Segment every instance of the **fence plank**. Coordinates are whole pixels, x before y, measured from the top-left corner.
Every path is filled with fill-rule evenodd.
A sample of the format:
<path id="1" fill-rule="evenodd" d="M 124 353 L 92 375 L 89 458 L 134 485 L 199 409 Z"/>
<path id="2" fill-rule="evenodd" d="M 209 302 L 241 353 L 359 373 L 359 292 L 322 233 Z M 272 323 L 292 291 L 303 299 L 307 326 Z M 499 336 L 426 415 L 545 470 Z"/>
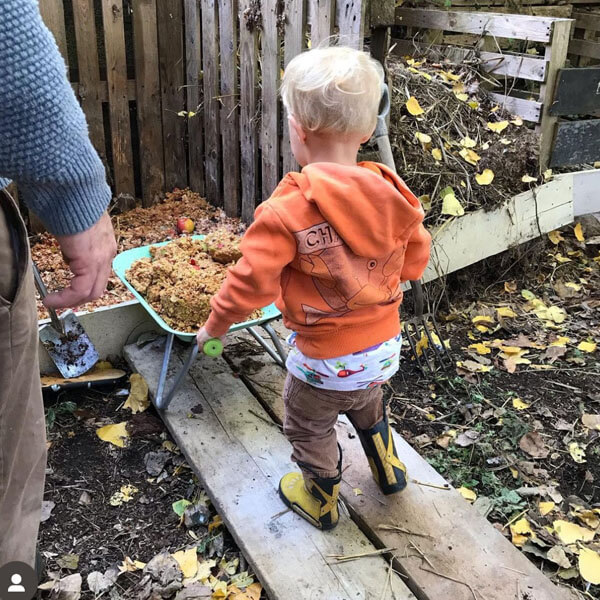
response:
<path id="1" fill-rule="evenodd" d="M 306 5 L 305 0 L 287 0 L 286 7 L 286 19 L 284 35 L 284 64 L 286 68 L 292 58 L 301 53 L 304 48 L 306 28 Z M 282 150 L 283 172 L 286 173 L 298 170 L 298 165 L 293 155 L 291 150 L 287 120 L 287 116 L 284 114 L 282 137 Z"/>
<path id="2" fill-rule="evenodd" d="M 571 115 L 588 115 L 600 113 L 600 67 L 591 67 L 587 68 L 580 68 L 560 69 L 553 102 L 549 111 L 552 116 Z"/>
<path id="3" fill-rule="evenodd" d="M 570 53 L 589 58 L 600 59 L 600 43 L 594 41 L 578 39 L 572 39 L 570 43 L 569 50 Z"/>
<path id="4" fill-rule="evenodd" d="M 340 0 L 338 3 L 338 21 L 339 33 L 342 43 L 357 49 L 362 49 L 364 37 L 365 12 L 367 3 L 366 0 Z"/>
<path id="5" fill-rule="evenodd" d="M 240 125 L 241 169 L 242 200 L 241 217 L 244 222 L 249 224 L 252 220 L 257 200 L 258 151 L 256 122 L 257 100 L 257 74 L 258 52 L 257 35 L 253 27 L 249 25 L 246 16 L 251 4 L 251 0 L 240 0 L 239 12 L 240 16 L 240 28 L 239 32 L 240 40 Z"/>
<path id="6" fill-rule="evenodd" d="M 574 11 L 572 15 L 576 22 L 574 27 L 598 32 L 600 32 L 600 13 L 598 12 L 592 13 L 584 11 Z"/>
<path id="7" fill-rule="evenodd" d="M 280 70 L 279 55 L 279 40 L 276 9 L 278 4 L 278 0 L 263 0 L 262 5 L 263 24 L 262 37 L 262 103 L 261 126 L 262 176 L 262 199 L 267 199 L 277 186 L 279 178 L 279 138 L 278 134 L 279 116 L 278 95 Z"/>
<path id="8" fill-rule="evenodd" d="M 78 65 L 79 81 L 77 93 L 79 99 L 87 120 L 91 141 L 102 158 L 106 159 L 106 153 L 102 104 L 100 97 L 100 77 L 96 26 L 94 16 L 94 0 L 73 0 L 73 11 L 75 30 Z"/>
<path id="9" fill-rule="evenodd" d="M 237 51 L 238 47 L 237 36 L 237 0 L 219 0 L 220 51 L 221 61 L 221 127 L 222 133 L 223 155 L 227 162 L 223 170 L 223 185 L 224 207 L 227 216 L 239 216 L 240 188 L 240 153 L 239 114 L 238 106 L 239 100 L 237 77 Z"/>
<path id="10" fill-rule="evenodd" d="M 162 106 L 163 136 L 165 172 L 165 184 L 168 190 L 175 187 L 186 187 L 188 183 L 187 178 L 185 144 L 186 118 L 178 116 L 178 112 L 185 111 L 184 83 L 183 15 L 181 0 L 157 0 L 157 14 L 160 79 Z"/>
<path id="11" fill-rule="evenodd" d="M 133 4 L 133 27 L 135 51 L 136 93 L 138 130 L 140 149 L 140 162 L 143 205 L 150 206 L 163 194 L 165 179 L 164 174 L 163 133 L 160 86 L 158 49 L 156 0 L 136 0 Z"/>
<path id="12" fill-rule="evenodd" d="M 189 184 L 192 189 L 203 195 L 204 191 L 204 155 L 203 122 L 200 106 L 201 39 L 199 9 L 199 0 L 184 0 L 186 69 L 186 90 L 187 110 L 198 114 L 188 119 L 188 152 Z"/>
<path id="13" fill-rule="evenodd" d="M 563 122 L 558 124 L 552 157 L 550 165 L 554 167 L 591 163 L 600 160 L 600 146 L 597 142 L 600 138 L 600 119 Z"/>
<path id="14" fill-rule="evenodd" d="M 563 20 L 561 19 L 536 17 L 525 15 L 519 15 L 496 13 L 476 13 L 420 9 L 411 9 L 397 8 L 396 13 L 396 25 L 419 27 L 464 33 L 495 36 L 542 42 L 546 42 L 550 40 L 552 24 Z"/>
<path id="15" fill-rule="evenodd" d="M 116 194 L 124 194 L 135 195 L 129 105 L 127 89 L 127 73 L 124 30 L 123 5 L 112 0 L 102 0 L 102 6 L 109 99 L 109 108 L 115 190 Z"/>
<path id="16" fill-rule="evenodd" d="M 60 52 L 68 67 L 69 62 L 68 58 L 67 41 L 64 14 L 63 0 L 39 0 L 40 13 L 45 24 L 52 33 L 55 39 Z"/>
<path id="17" fill-rule="evenodd" d="M 551 41 L 547 46 L 545 56 L 548 62 L 546 82 L 540 86 L 540 98 L 543 104 L 542 117 L 540 128 L 540 171 L 547 169 L 551 156 L 553 140 L 558 119 L 550 114 L 550 108 L 553 101 L 558 73 L 565 65 L 569 44 L 572 20 L 562 20 L 554 22 Z"/>
<path id="18" fill-rule="evenodd" d="M 206 178 L 205 182 L 207 199 L 214 205 L 223 207 L 223 200 L 221 192 L 221 184 L 222 162 L 220 136 L 219 76 L 217 9 L 216 0 L 202 0 L 202 50 L 204 93 L 205 162 L 205 170 Z"/>
<path id="19" fill-rule="evenodd" d="M 535 123 L 539 122 L 541 117 L 542 105 L 540 102 L 494 93 L 490 93 L 490 95 L 494 101 L 511 113 L 519 116 L 525 120 Z"/>
<path id="20" fill-rule="evenodd" d="M 326 41 L 332 34 L 334 22 L 334 0 L 310 0 L 309 9 L 309 13 L 311 29 L 310 32 L 311 47 L 315 48 L 320 45 L 326 43 Z"/>

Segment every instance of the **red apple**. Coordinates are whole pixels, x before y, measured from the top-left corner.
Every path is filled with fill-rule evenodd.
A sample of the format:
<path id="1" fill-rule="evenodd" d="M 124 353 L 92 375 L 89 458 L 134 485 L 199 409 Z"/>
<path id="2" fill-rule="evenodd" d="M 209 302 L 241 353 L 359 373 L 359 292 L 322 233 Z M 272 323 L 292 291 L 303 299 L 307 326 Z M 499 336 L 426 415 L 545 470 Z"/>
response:
<path id="1" fill-rule="evenodd" d="M 193 233 L 195 226 L 194 222 L 191 218 L 187 217 L 180 217 L 177 221 L 177 230 L 181 233 Z"/>

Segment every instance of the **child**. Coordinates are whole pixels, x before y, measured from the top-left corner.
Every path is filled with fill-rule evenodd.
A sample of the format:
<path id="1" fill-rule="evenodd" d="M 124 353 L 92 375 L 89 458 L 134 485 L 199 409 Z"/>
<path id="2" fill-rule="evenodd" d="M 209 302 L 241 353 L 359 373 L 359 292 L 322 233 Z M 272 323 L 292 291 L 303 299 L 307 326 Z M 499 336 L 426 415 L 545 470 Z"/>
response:
<path id="1" fill-rule="evenodd" d="M 286 326 L 294 331 L 284 394 L 285 411 L 284 432 L 293 446 L 292 457 L 303 473 L 288 473 L 280 482 L 279 493 L 284 503 L 319 529 L 333 529 L 339 520 L 337 502 L 343 460 L 334 429 L 339 413 L 346 413 L 357 431 L 374 476 L 384 494 L 399 492 L 406 486 L 406 467 L 398 460 L 382 399 L 381 385 L 397 371 L 401 347 L 399 309 L 402 298 L 401 282 L 420 278 L 429 259 L 430 237 L 422 225 L 423 213 L 419 201 L 389 168 L 372 162 L 357 163 L 358 149 L 374 132 L 383 81 L 382 67 L 366 54 L 345 46 L 310 50 L 291 60 L 283 76 L 282 97 L 287 112 L 292 152 L 303 171 L 286 174 L 269 200 L 257 207 L 254 221 L 240 244 L 243 256 L 230 271 L 224 285 L 212 301 L 212 313 L 197 337 L 200 348 L 209 338 L 223 336 L 232 323 L 244 321 L 251 312 L 276 300 Z"/>

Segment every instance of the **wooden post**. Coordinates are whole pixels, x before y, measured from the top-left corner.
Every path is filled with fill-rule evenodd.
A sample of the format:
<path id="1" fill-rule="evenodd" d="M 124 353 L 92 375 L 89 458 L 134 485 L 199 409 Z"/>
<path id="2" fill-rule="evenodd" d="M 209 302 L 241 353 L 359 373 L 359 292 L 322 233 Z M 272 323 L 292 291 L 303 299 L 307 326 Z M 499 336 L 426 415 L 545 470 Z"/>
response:
<path id="1" fill-rule="evenodd" d="M 199 9 L 198 0 L 184 0 L 185 27 L 186 79 L 186 88 L 187 110 L 198 114 L 188 119 L 188 138 L 189 154 L 188 158 L 189 178 L 189 184 L 192 190 L 204 195 L 204 151 L 203 128 L 203 118 L 201 109 L 199 108 L 201 64 L 201 39 Z"/>
<path id="2" fill-rule="evenodd" d="M 334 0 L 309 0 L 310 14 L 310 32 L 311 48 L 315 48 L 320 45 L 327 44 L 327 40 L 331 36 L 334 23 L 334 13 L 335 4 Z"/>
<path id="3" fill-rule="evenodd" d="M 144 206 L 150 206 L 160 198 L 165 190 L 162 117 L 158 50 L 156 0 L 136 0 L 133 4 L 133 28 L 135 52 L 136 91 L 138 132 L 139 138 L 142 193 Z"/>
<path id="4" fill-rule="evenodd" d="M 540 99 L 543 104 L 542 111 L 542 118 L 539 131 L 541 137 L 540 144 L 540 168 L 541 172 L 545 171 L 548 167 L 551 155 L 554 136 L 557 122 L 557 117 L 550 116 L 550 110 L 553 100 L 558 71 L 564 67 L 568 50 L 572 20 L 558 20 L 553 22 L 551 38 L 546 47 L 545 55 L 547 60 L 546 81 L 540 88 Z"/>
<path id="5" fill-rule="evenodd" d="M 122 3 L 117 4 L 112 0 L 102 0 L 102 6 L 108 87 L 109 108 L 115 189 L 116 194 L 127 194 L 135 197 L 130 120 L 124 28 L 123 9 Z"/>
<path id="6" fill-rule="evenodd" d="M 63 0 L 39 0 L 39 6 L 42 18 L 45 24 L 54 36 L 59 50 L 67 66 L 69 65 L 64 13 Z"/>
<path id="7" fill-rule="evenodd" d="M 258 152 L 256 119 L 257 101 L 257 75 L 258 53 L 257 35 L 253 26 L 249 27 L 245 18 L 246 10 L 250 8 L 250 0 L 240 0 L 239 10 L 240 24 L 239 32 L 240 42 L 240 131 L 241 165 L 242 205 L 241 215 L 244 222 L 248 224 L 252 221 L 257 199 Z"/>
<path id="8" fill-rule="evenodd" d="M 366 10 L 367 0 L 339 0 L 337 4 L 338 26 L 339 30 L 340 42 L 345 45 L 358 49 L 362 49 L 364 37 L 365 14 Z"/>

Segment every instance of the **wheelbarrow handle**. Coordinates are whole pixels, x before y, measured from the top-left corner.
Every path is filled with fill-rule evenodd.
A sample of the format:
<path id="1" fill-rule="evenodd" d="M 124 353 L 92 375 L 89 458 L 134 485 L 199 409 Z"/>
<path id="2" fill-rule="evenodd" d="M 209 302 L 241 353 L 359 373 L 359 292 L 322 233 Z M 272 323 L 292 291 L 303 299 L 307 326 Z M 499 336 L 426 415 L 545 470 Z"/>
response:
<path id="1" fill-rule="evenodd" d="M 413 294 L 414 306 L 414 316 L 419 318 L 423 316 L 424 312 L 424 298 L 422 284 L 420 280 L 410 280 L 411 289 Z"/>

